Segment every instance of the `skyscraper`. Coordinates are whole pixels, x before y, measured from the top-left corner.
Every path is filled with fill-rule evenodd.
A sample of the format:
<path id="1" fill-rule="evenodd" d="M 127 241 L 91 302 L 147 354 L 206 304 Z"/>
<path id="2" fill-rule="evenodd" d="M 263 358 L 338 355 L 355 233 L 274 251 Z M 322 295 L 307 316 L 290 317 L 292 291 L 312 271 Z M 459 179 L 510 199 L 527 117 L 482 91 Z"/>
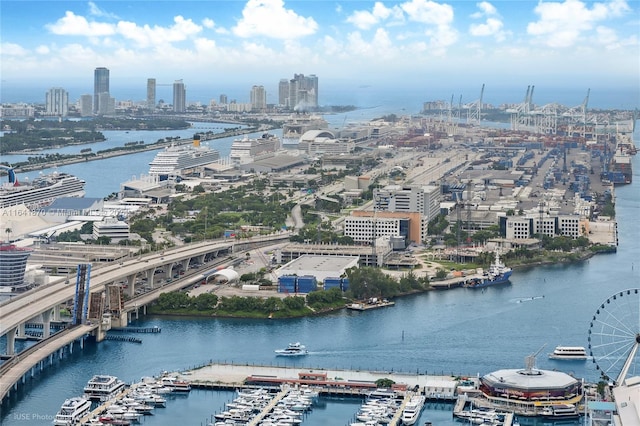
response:
<path id="1" fill-rule="evenodd" d="M 156 105 L 156 79 L 154 78 L 151 78 L 147 79 L 147 109 L 152 110 L 154 110 Z"/>
<path id="2" fill-rule="evenodd" d="M 84 117 L 91 116 L 93 112 L 93 100 L 91 95 L 89 94 L 83 94 L 80 98 L 80 102 L 79 104 L 81 117 L 82 116 Z"/>
<path id="3" fill-rule="evenodd" d="M 182 80 L 176 80 L 173 85 L 173 112 L 186 112 L 186 91 L 185 86 Z"/>
<path id="4" fill-rule="evenodd" d="M 278 100 L 278 104 L 281 106 L 285 106 L 285 107 L 289 106 L 289 81 L 286 79 L 281 79 L 279 83 L 278 96 L 279 94 Z"/>
<path id="5" fill-rule="evenodd" d="M 68 92 L 62 88 L 58 87 L 53 87 L 46 93 L 45 112 L 46 115 L 57 116 L 63 117 L 68 115 Z"/>
<path id="6" fill-rule="evenodd" d="M 253 85 L 250 95 L 250 99 L 252 111 L 266 111 L 266 92 L 263 86 Z"/>
<path id="7" fill-rule="evenodd" d="M 219 98 L 219 103 L 222 105 L 224 105 L 228 104 L 228 98 L 226 94 L 221 94 Z"/>
<path id="8" fill-rule="evenodd" d="M 102 93 L 109 93 L 109 69 L 102 67 L 97 67 L 94 72 L 94 107 L 93 109 L 94 113 L 98 113 L 99 107 L 99 95 Z"/>
<path id="9" fill-rule="evenodd" d="M 306 77 L 302 74 L 294 74 L 294 78 L 289 81 L 289 107 L 295 110 L 299 110 L 314 109 L 318 107 L 318 77 L 314 75 L 310 75 Z"/>

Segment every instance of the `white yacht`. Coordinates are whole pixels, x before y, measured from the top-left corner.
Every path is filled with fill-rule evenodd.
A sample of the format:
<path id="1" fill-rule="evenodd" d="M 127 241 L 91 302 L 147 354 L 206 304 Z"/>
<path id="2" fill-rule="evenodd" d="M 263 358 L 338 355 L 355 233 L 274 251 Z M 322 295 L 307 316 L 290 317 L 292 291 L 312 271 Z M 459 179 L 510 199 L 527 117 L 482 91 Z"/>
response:
<path id="1" fill-rule="evenodd" d="M 411 425 L 415 424 L 423 408 L 425 403 L 426 397 L 422 395 L 413 395 L 403 410 L 401 420 L 403 425 Z"/>
<path id="2" fill-rule="evenodd" d="M 62 426 L 75 425 L 85 416 L 91 411 L 91 401 L 85 397 L 74 397 L 69 399 L 65 400 L 59 411 L 54 418 L 53 425 L 58 426 Z"/>
<path id="3" fill-rule="evenodd" d="M 557 346 L 552 353 L 548 354 L 550 359 L 566 360 L 587 360 L 587 355 L 586 351 L 584 347 L 574 346 Z"/>
<path id="4" fill-rule="evenodd" d="M 95 375 L 88 382 L 84 389 L 85 396 L 86 396 L 90 399 L 103 401 L 109 399 L 114 396 L 125 388 L 126 384 L 115 376 L 103 375 Z"/>
<path id="5" fill-rule="evenodd" d="M 291 343 L 286 347 L 288 348 L 274 350 L 277 356 L 301 356 L 309 354 L 304 345 L 299 342 L 295 343 Z"/>

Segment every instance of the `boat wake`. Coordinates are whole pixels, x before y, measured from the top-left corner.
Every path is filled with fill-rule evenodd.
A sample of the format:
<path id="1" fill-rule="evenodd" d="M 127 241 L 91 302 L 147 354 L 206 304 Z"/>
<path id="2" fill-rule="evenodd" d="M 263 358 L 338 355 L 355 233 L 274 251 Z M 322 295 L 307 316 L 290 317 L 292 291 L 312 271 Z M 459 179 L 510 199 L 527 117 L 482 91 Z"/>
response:
<path id="1" fill-rule="evenodd" d="M 515 303 L 521 303 L 545 298 L 544 297 L 544 295 L 540 295 L 542 296 L 537 296 L 529 297 L 514 299 Z"/>

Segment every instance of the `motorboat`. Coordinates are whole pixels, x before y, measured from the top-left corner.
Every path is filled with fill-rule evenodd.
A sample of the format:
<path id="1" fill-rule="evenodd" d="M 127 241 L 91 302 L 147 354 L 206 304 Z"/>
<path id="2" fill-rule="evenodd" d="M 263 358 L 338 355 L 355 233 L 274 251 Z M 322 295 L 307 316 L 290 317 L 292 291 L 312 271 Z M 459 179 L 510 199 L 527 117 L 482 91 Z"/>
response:
<path id="1" fill-rule="evenodd" d="M 422 395 L 413 395 L 410 399 L 406 405 L 402 413 L 401 420 L 403 425 L 411 426 L 415 424 L 424 406 L 426 399 L 426 397 Z"/>
<path id="2" fill-rule="evenodd" d="M 557 346 L 552 353 L 548 354 L 550 359 L 565 360 L 587 360 L 587 355 L 586 351 L 584 347 L 576 346 Z"/>
<path id="3" fill-rule="evenodd" d="M 102 401 L 110 399 L 120 392 L 126 387 L 125 383 L 114 376 L 104 375 L 94 375 L 88 382 L 84 389 L 84 393 L 89 399 Z"/>
<path id="4" fill-rule="evenodd" d="M 160 383 L 162 386 L 171 390 L 171 392 L 188 392 L 192 389 L 189 383 L 185 381 L 179 380 L 176 377 L 166 376 L 160 379 Z"/>
<path id="5" fill-rule="evenodd" d="M 54 418 L 53 425 L 60 426 L 75 425 L 85 416 L 90 412 L 91 406 L 91 401 L 85 397 L 74 397 L 66 400 L 62 405 L 59 411 Z"/>
<path id="6" fill-rule="evenodd" d="M 304 345 L 299 342 L 295 343 L 291 343 L 286 347 L 288 348 L 274 350 L 277 356 L 303 356 L 309 354 Z"/>

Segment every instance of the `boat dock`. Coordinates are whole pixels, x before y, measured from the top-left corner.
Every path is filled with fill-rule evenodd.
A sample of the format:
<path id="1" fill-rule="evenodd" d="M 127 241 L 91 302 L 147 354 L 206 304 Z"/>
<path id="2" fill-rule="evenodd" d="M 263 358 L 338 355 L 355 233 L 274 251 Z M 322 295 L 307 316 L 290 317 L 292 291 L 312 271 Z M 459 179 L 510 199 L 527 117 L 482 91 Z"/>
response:
<path id="1" fill-rule="evenodd" d="M 346 305 L 346 308 L 351 310 L 362 311 L 392 306 L 394 306 L 396 302 L 383 300 L 384 301 L 366 302 L 359 302 L 353 303 Z"/>
<path id="2" fill-rule="evenodd" d="M 268 414 L 272 412 L 276 405 L 289 393 L 289 389 L 284 389 L 276 395 L 262 411 L 248 423 L 248 426 L 257 426 L 262 419 L 264 419 Z"/>

